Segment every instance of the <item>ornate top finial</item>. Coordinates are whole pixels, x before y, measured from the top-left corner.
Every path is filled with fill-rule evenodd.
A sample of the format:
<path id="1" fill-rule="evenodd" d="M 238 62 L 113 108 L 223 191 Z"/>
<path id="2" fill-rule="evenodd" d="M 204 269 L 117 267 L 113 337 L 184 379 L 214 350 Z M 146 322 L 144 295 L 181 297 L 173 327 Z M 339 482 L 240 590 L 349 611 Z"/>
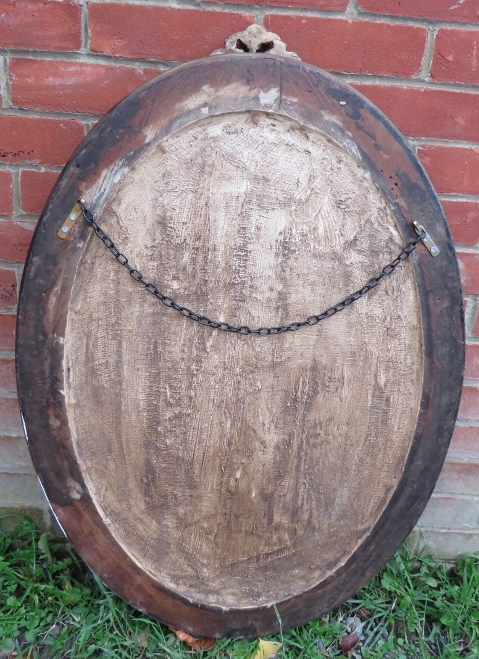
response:
<path id="1" fill-rule="evenodd" d="M 275 33 L 269 32 L 263 27 L 257 24 L 252 24 L 243 31 L 231 35 L 225 42 L 225 48 L 213 51 L 210 55 L 216 55 L 230 53 L 268 53 L 300 59 L 296 53 L 287 51 L 286 44 Z"/>

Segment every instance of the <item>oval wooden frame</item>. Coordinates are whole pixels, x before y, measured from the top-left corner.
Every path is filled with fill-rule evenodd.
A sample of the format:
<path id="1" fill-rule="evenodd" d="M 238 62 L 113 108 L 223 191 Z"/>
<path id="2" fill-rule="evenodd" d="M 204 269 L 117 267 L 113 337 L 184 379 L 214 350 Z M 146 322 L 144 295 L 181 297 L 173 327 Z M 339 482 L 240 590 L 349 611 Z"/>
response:
<path id="1" fill-rule="evenodd" d="M 196 605 L 169 591 L 138 567 L 115 541 L 89 497 L 73 449 L 63 395 L 63 341 L 69 297 L 79 260 L 91 236 L 91 229 L 80 220 L 64 242 L 55 235 L 78 198 L 83 196 L 96 212 L 103 202 L 96 182 L 122 159 L 128 165 L 164 136 L 203 117 L 205 106 L 210 116 L 227 112 L 265 112 L 281 114 L 324 132 L 359 157 L 392 208 L 405 242 L 413 239 L 412 222 L 416 219 L 428 229 L 441 250 L 440 258 L 431 258 L 420 244 L 412 259 L 419 294 L 423 324 L 425 374 L 418 422 L 404 472 L 383 515 L 359 549 L 326 580 L 298 596 L 276 604 L 284 628 L 305 623 L 341 603 L 373 577 L 411 531 L 429 499 L 446 454 L 458 410 L 464 366 L 464 337 L 461 285 L 453 245 L 439 202 L 418 160 L 389 121 L 357 91 L 312 66 L 276 55 L 221 55 L 179 66 L 134 91 L 105 116 L 75 152 L 61 175 L 39 221 L 23 277 L 17 327 L 17 377 L 23 424 L 35 468 L 57 519 L 85 561 L 113 591 L 137 607 L 164 622 L 199 635 L 240 637 L 270 634 L 279 631 L 278 616 L 273 606 L 244 610 Z M 153 137 L 146 138 L 144 127 L 154 125 Z M 208 98 L 200 92 L 208 85 Z"/>

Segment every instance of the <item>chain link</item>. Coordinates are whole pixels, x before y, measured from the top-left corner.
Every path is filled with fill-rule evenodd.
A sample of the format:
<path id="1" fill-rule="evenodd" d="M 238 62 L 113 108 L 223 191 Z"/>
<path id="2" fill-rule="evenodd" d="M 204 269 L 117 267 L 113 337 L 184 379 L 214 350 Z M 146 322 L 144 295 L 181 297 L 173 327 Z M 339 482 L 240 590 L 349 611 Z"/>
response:
<path id="1" fill-rule="evenodd" d="M 79 200 L 84 219 L 90 224 L 98 237 L 114 256 L 118 263 L 126 268 L 133 279 L 142 284 L 146 291 L 162 302 L 165 306 L 173 308 L 182 315 L 202 325 L 223 331 L 246 335 L 255 334 L 266 336 L 295 331 L 307 326 L 313 326 L 325 319 L 333 316 L 361 298 L 374 288 L 386 277 L 390 276 L 399 264 L 405 261 L 414 250 L 422 237 L 420 236 L 406 245 L 395 259 L 386 265 L 379 275 L 368 280 L 363 287 L 352 293 L 340 302 L 320 313 L 311 315 L 303 320 L 279 326 L 252 328 L 246 325 L 233 325 L 227 322 L 217 321 L 193 311 L 187 307 L 180 305 L 171 297 L 163 294 L 156 285 L 146 280 L 138 269 L 130 265 L 127 257 L 120 252 L 108 234 L 101 229 L 90 210 Z"/>

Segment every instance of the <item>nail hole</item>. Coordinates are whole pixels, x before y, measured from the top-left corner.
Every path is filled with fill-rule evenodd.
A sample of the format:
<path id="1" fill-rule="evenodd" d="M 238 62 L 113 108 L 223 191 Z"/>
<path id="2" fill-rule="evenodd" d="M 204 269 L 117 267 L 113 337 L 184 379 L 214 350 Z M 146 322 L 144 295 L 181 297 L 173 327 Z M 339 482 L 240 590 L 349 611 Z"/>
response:
<path id="1" fill-rule="evenodd" d="M 264 42 L 259 45 L 256 51 L 256 52 L 261 53 L 267 52 L 268 51 L 274 48 L 274 43 L 275 42 L 272 41 L 268 42 Z"/>
<path id="2" fill-rule="evenodd" d="M 236 47 L 238 50 L 242 50 L 245 52 L 250 52 L 250 51 L 248 47 L 241 39 L 237 39 L 236 46 Z"/>

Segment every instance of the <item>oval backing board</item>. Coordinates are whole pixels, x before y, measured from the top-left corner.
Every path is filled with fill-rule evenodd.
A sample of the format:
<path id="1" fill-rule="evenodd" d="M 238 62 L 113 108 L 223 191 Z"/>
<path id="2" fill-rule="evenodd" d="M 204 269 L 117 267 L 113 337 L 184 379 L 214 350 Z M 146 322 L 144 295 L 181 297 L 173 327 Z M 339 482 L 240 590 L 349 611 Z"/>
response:
<path id="1" fill-rule="evenodd" d="M 439 203 L 419 163 L 393 126 L 362 95 L 312 66 L 276 55 L 222 55 L 183 65 L 136 90 L 109 113 L 88 136 L 66 166 L 42 214 L 25 270 L 19 306 L 17 368 L 22 413 L 32 459 L 56 517 L 86 562 L 110 588 L 142 610 L 175 627 L 204 636 L 255 636 L 279 631 L 278 615 L 284 628 L 308 622 L 352 595 L 382 567 L 413 527 L 428 500 L 446 454 L 459 404 L 464 357 L 462 297 L 455 253 Z M 81 217 L 64 241 L 56 234 L 80 196 L 134 267 L 177 301 L 215 319 L 258 327 L 300 320 L 338 302 L 381 271 L 414 236 L 413 220 L 426 227 L 442 252 L 433 259 L 422 245 L 375 289 L 336 316 L 295 332 L 268 337 L 231 335 L 194 323 L 147 294 L 119 265 Z"/>

